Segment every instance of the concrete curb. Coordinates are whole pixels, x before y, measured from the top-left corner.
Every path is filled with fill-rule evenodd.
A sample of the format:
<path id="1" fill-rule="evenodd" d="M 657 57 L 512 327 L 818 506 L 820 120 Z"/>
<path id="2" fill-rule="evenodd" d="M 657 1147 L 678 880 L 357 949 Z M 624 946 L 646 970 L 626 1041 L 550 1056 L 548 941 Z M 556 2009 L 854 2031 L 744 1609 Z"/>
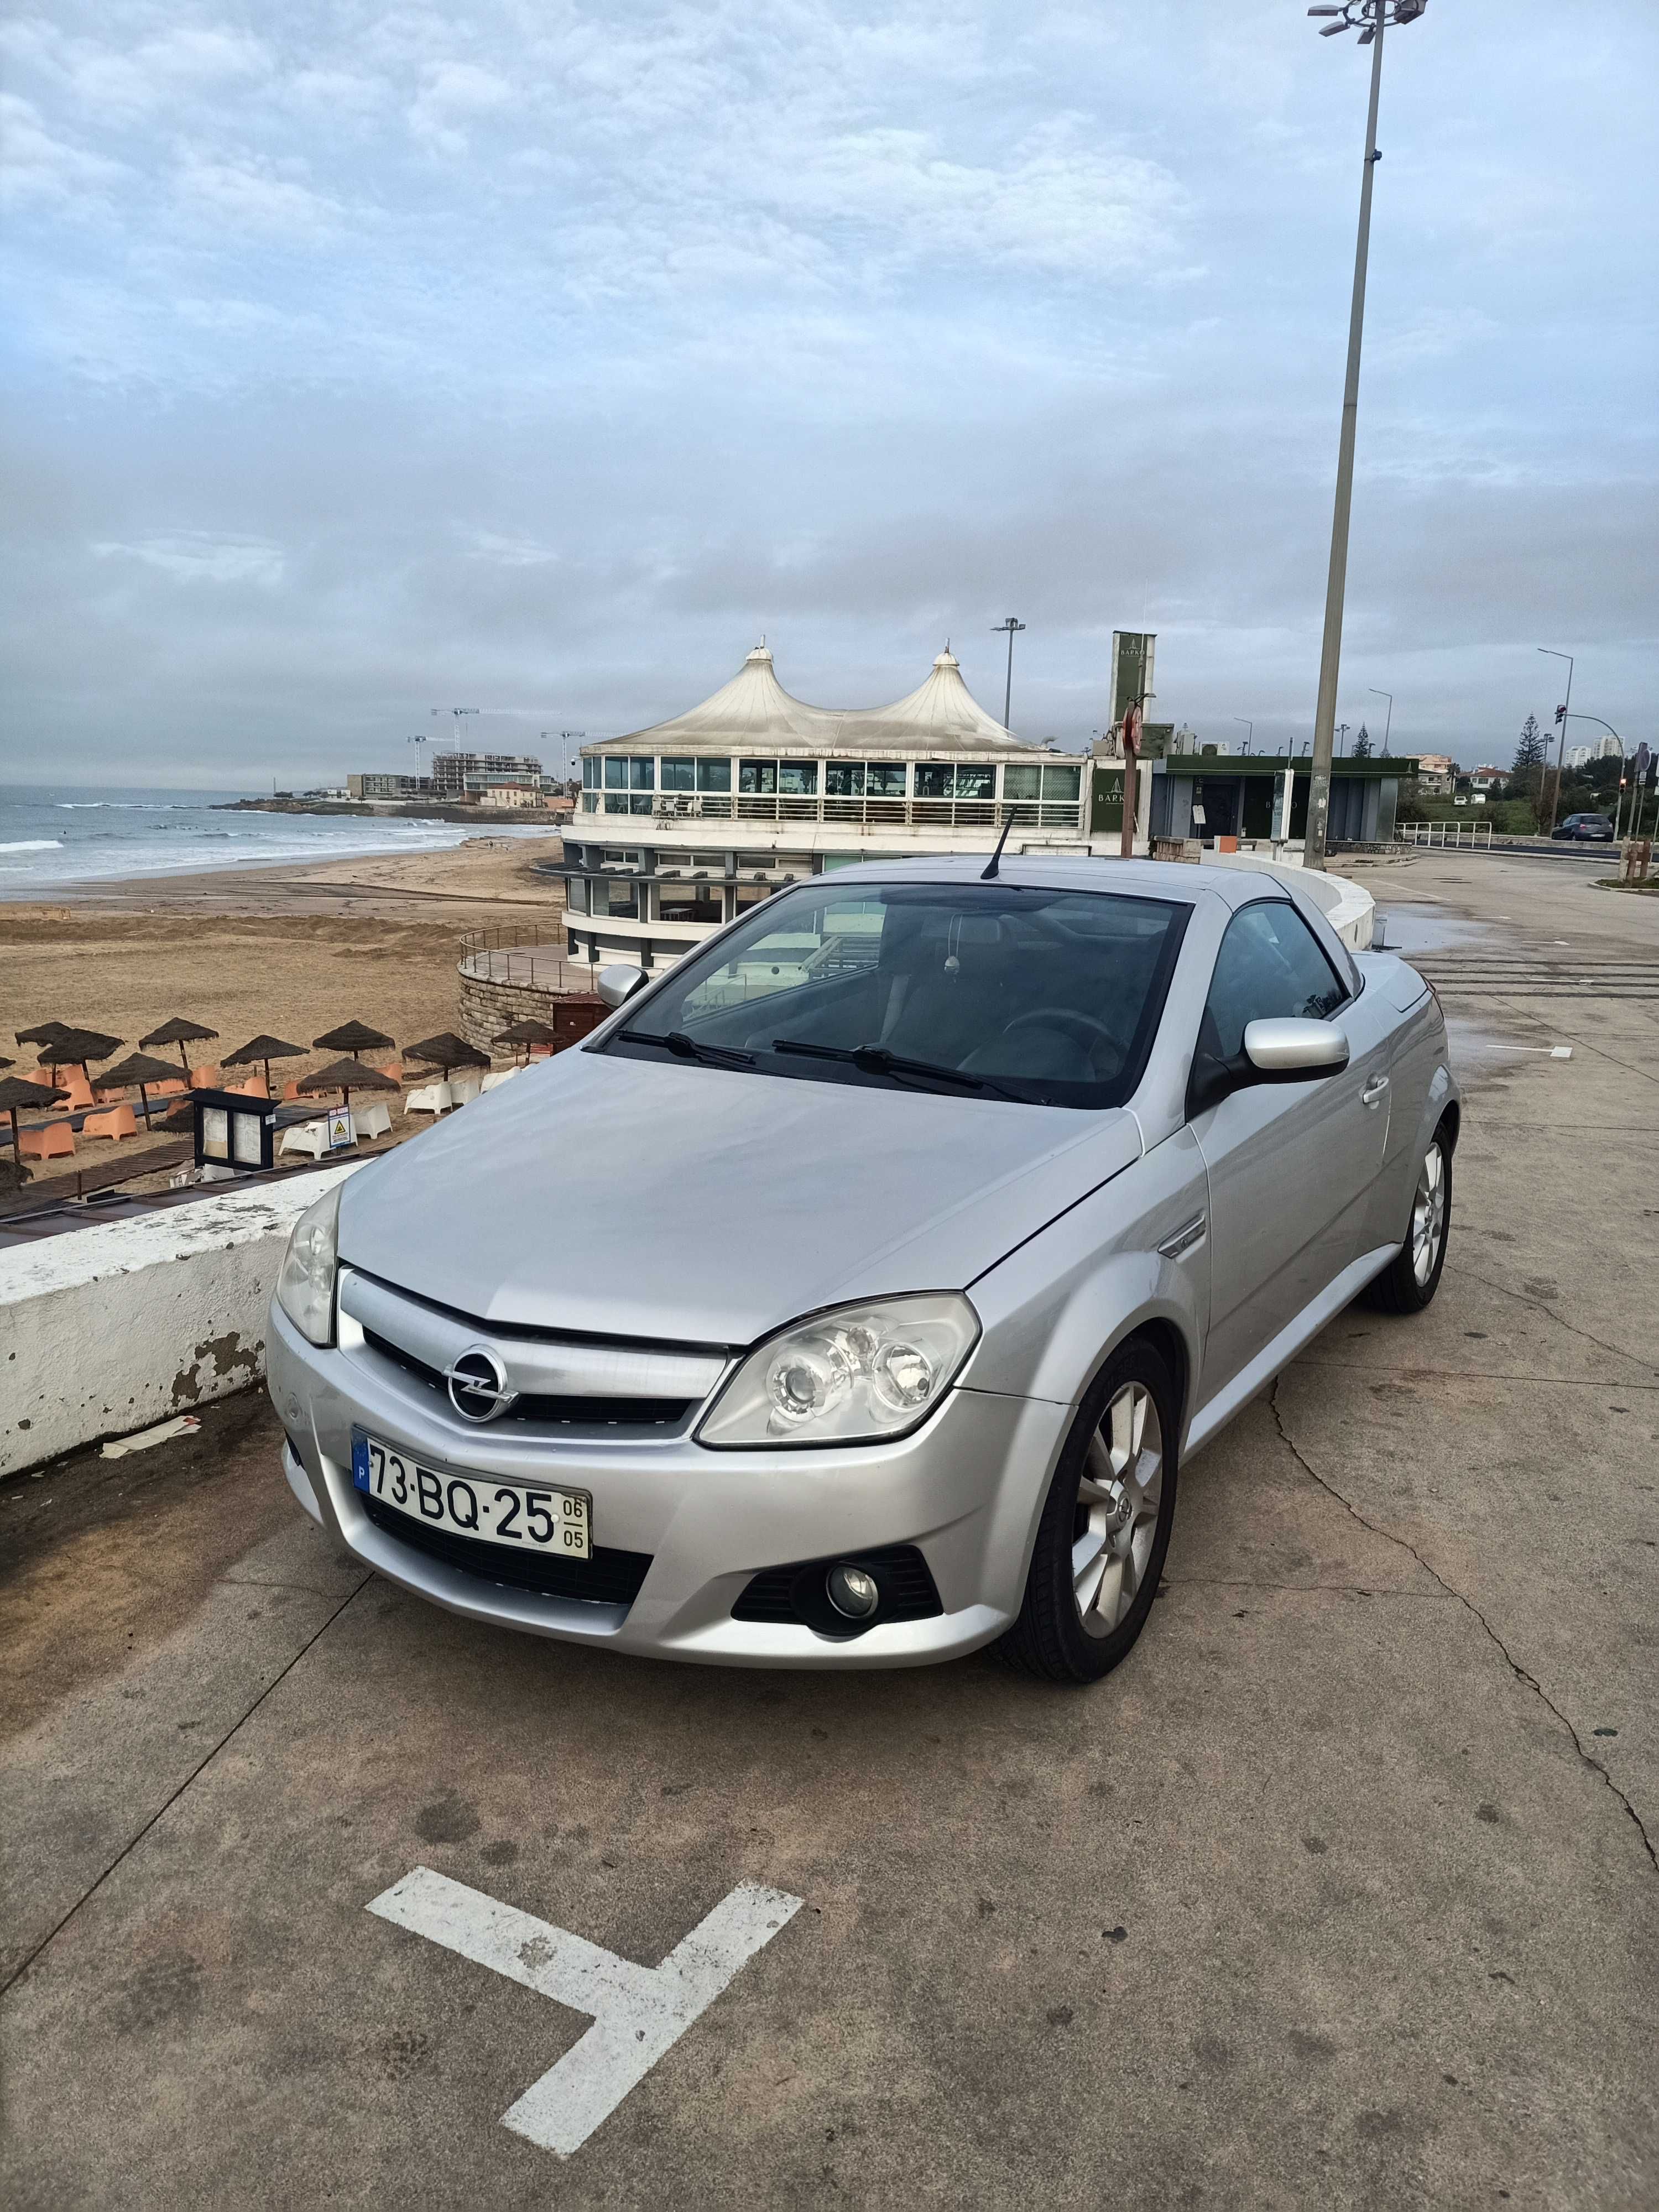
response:
<path id="1" fill-rule="evenodd" d="M 239 1188 L 142 1219 L 106 1223 L 0 1255 L 0 1475 L 27 1468 L 78 1446 L 132 1431 L 247 1386 L 263 1374 L 267 1308 L 289 1231 L 301 1212 L 364 1163 L 356 1162 L 261 1187 Z"/>

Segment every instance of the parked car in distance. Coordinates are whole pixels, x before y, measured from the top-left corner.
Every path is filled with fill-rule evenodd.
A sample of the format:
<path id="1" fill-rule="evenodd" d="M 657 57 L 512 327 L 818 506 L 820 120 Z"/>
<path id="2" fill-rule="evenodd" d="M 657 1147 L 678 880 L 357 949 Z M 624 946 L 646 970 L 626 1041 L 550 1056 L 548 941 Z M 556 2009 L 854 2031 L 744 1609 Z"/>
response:
<path id="1" fill-rule="evenodd" d="M 1614 832 L 1611 818 L 1598 813 L 1578 812 L 1567 817 L 1552 833 L 1554 841 L 1613 842 Z"/>
<path id="2" fill-rule="evenodd" d="M 296 1224 L 272 1304 L 268 1358 L 289 1480 L 302 1506 L 354 1554 L 403 1587 L 470 1619 L 641 1655 L 749 1665 L 873 1667 L 942 1660 L 997 1640 L 1020 1666 L 1059 1682 L 1095 1680 L 1130 1650 L 1149 1615 L 1171 1534 L 1180 1468 L 1358 1293 L 1406 1315 L 1433 1298 L 1445 1260 L 1460 1103 L 1437 998 L 1395 954 L 1351 952 L 1290 871 L 1033 857 L 868 863 L 785 889 L 656 975 L 608 969 L 599 989 L 617 1011 L 590 1037 L 351 1175 Z"/>

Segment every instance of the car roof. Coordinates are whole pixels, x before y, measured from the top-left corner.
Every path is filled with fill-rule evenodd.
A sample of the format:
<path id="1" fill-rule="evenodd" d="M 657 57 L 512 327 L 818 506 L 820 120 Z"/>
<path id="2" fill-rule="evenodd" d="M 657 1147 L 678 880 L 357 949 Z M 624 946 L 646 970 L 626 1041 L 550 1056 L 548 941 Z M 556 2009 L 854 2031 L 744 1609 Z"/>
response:
<path id="1" fill-rule="evenodd" d="M 1236 907 L 1263 896 L 1288 896 L 1291 888 L 1283 875 L 1262 866 L 1232 866 L 1063 854 L 1005 854 L 996 879 L 1012 884 L 1163 899 L 1196 906 L 1209 893 Z M 811 880 L 816 887 L 842 881 L 970 883 L 983 878 L 989 855 L 981 854 L 863 862 Z"/>

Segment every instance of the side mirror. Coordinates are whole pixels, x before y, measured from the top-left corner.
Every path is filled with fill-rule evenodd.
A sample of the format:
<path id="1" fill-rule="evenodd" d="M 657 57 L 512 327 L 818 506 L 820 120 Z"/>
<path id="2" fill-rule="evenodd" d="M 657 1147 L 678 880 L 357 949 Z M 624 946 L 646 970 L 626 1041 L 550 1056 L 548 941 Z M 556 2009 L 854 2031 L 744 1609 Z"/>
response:
<path id="1" fill-rule="evenodd" d="M 1221 1060 L 1200 1054 L 1195 1060 L 1189 1082 L 1187 1110 L 1189 1120 L 1238 1091 L 1259 1085 L 1309 1080 L 1342 1071 L 1350 1056 L 1346 1036 L 1336 1024 L 1296 1018 L 1252 1020 L 1243 1030 L 1243 1050 L 1232 1059 Z"/>
<path id="2" fill-rule="evenodd" d="M 1245 1026 L 1243 1040 L 1244 1056 L 1254 1073 L 1249 1079 L 1272 1082 L 1300 1080 L 1340 1072 L 1348 1064 L 1349 1050 L 1346 1035 L 1337 1024 L 1320 1019 L 1272 1018 L 1252 1021 Z"/>
<path id="3" fill-rule="evenodd" d="M 647 979 L 641 969 L 629 963 L 614 963 L 607 966 L 599 972 L 596 985 L 597 994 L 607 1007 L 614 1010 L 621 1006 L 643 986 Z"/>

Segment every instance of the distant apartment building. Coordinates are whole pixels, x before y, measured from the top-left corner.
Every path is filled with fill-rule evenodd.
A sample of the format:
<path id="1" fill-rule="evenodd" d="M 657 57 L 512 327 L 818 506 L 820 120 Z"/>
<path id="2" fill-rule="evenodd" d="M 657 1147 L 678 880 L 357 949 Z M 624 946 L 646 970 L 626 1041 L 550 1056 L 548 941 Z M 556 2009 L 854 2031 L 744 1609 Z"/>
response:
<path id="1" fill-rule="evenodd" d="M 1477 767 L 1471 770 L 1467 780 L 1473 793 L 1484 795 L 1491 793 L 1507 781 L 1509 772 L 1499 767 L 1486 764 Z"/>
<path id="2" fill-rule="evenodd" d="M 1622 750 L 1619 739 L 1612 735 L 1603 736 L 1595 748 L 1595 757 L 1598 758 L 1621 757 Z"/>
<path id="3" fill-rule="evenodd" d="M 1566 765 L 1571 769 L 1579 769 L 1587 765 L 1593 757 L 1592 748 L 1588 744 L 1579 744 L 1569 750 L 1566 755 Z"/>
<path id="4" fill-rule="evenodd" d="M 395 799 L 416 798 L 431 791 L 431 780 L 403 774 L 349 774 L 345 793 L 353 799 Z"/>
<path id="5" fill-rule="evenodd" d="M 1418 781 L 1420 791 L 1431 795 L 1446 795 L 1452 792 L 1458 770 L 1457 764 L 1449 755 L 1426 754 L 1419 757 Z"/>
<path id="6" fill-rule="evenodd" d="M 502 783 L 489 787 L 487 802 L 493 806 L 511 808 L 547 810 L 549 801 L 540 788 L 526 783 Z"/>
<path id="7" fill-rule="evenodd" d="M 493 798 L 496 791 L 508 787 L 526 787 L 539 793 L 544 777 L 541 760 L 533 757 L 453 750 L 436 753 L 432 764 L 432 781 L 434 796 L 452 799 Z"/>

